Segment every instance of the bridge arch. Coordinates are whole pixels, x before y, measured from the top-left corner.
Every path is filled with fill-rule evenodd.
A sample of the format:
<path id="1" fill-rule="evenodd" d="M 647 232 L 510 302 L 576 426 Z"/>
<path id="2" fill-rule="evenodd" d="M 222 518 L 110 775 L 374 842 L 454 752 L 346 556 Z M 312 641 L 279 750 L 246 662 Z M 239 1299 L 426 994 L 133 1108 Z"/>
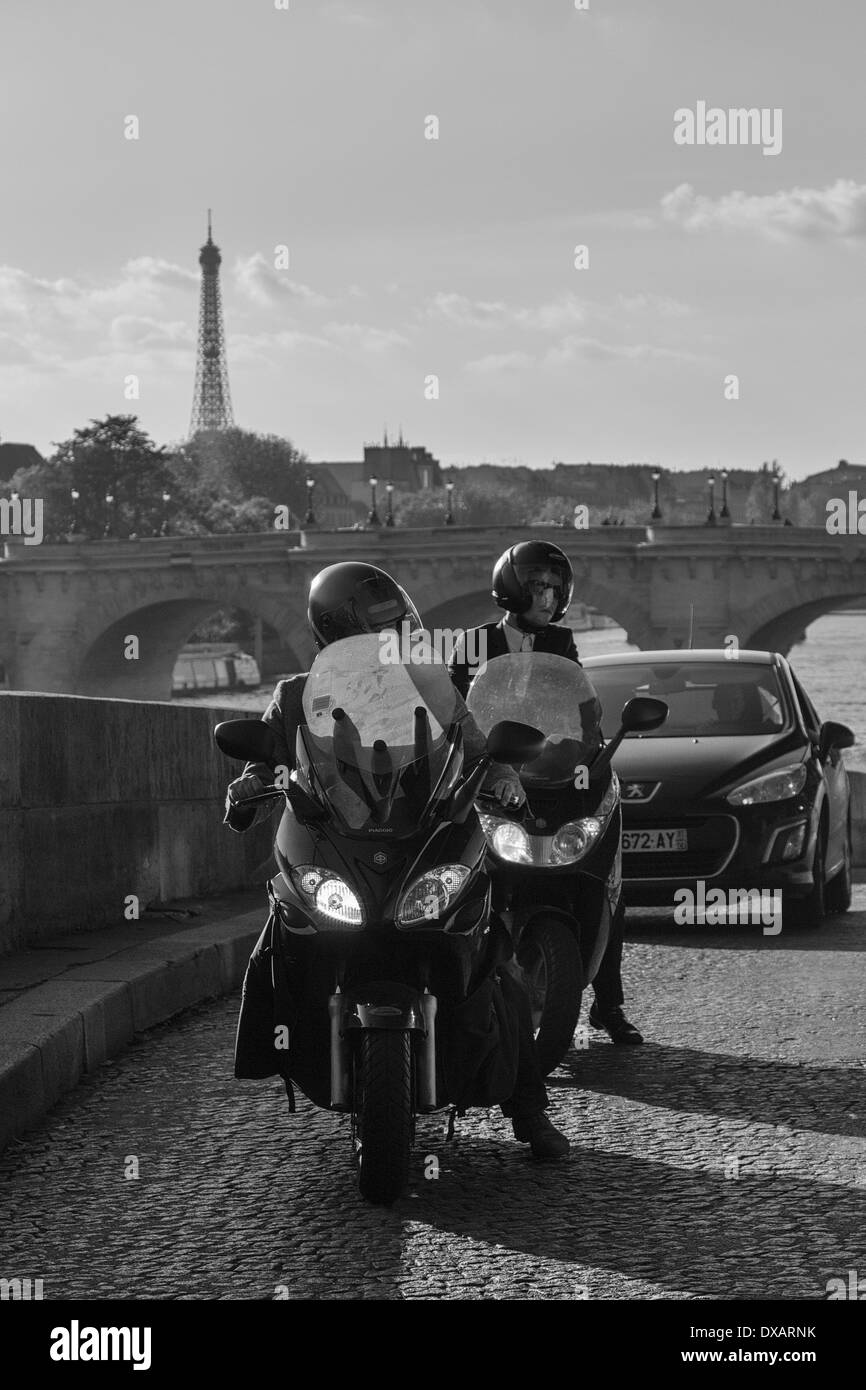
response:
<path id="1" fill-rule="evenodd" d="M 866 585 L 852 591 L 827 595 L 788 607 L 762 622 L 752 630 L 748 638 L 741 645 L 759 650 L 772 650 L 787 656 L 792 646 L 805 639 L 806 628 L 813 622 L 856 598 L 866 598 Z"/>
<path id="2" fill-rule="evenodd" d="M 311 653 L 302 606 L 276 594 L 256 593 L 245 585 L 242 592 L 227 590 L 209 597 L 199 593 L 163 598 L 130 605 L 119 601 L 113 606 L 124 611 L 116 614 L 104 610 L 89 621 L 79 640 L 80 659 L 73 677 L 74 694 L 143 700 L 170 700 L 173 668 L 178 654 L 191 634 L 205 620 L 225 608 L 236 608 L 262 619 L 277 635 L 293 670 L 307 669 Z M 137 639 L 137 657 L 129 658 L 130 636 Z"/>

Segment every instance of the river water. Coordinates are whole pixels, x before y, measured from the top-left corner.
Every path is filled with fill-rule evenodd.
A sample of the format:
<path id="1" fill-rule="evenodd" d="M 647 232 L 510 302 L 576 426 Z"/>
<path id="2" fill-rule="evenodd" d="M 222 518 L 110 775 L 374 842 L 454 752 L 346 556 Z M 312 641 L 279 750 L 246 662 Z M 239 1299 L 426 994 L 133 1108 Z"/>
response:
<path id="1" fill-rule="evenodd" d="M 857 744 L 844 754 L 846 765 L 852 769 L 866 770 L 866 619 L 866 611 L 830 613 L 809 625 L 805 641 L 792 648 L 788 658 L 822 719 L 834 719 L 848 725 L 856 734 Z M 259 714 L 264 712 L 276 682 L 276 678 L 257 689 L 240 692 L 218 692 L 183 698 L 176 703 L 230 708 Z M 628 644 L 623 628 L 612 627 L 575 633 L 578 648 L 583 657 L 639 650 Z"/>

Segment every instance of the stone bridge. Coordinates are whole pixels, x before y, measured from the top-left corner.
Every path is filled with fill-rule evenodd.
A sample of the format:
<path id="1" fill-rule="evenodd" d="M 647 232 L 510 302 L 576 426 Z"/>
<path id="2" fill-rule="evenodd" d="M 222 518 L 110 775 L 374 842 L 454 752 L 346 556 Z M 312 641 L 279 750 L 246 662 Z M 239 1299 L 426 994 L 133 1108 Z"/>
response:
<path id="1" fill-rule="evenodd" d="M 0 657 L 8 689 L 159 700 L 170 698 L 173 663 L 185 640 L 205 618 L 222 608 L 239 608 L 270 627 L 281 641 L 288 669 L 305 670 L 314 651 L 304 618 L 310 578 L 323 566 L 345 558 L 365 559 L 392 572 L 411 592 L 428 626 L 465 627 L 497 616 L 490 598 L 490 573 L 495 558 L 517 539 L 552 539 L 567 551 L 576 570 L 576 596 L 622 624 L 631 643 L 643 648 L 687 645 L 691 621 L 693 646 L 717 646 L 733 633 L 741 645 L 786 651 L 814 618 L 855 597 L 866 596 L 866 537 L 831 537 L 822 529 L 736 526 L 598 528 L 582 531 L 553 528 L 453 527 L 345 532 L 263 533 L 197 538 L 168 538 L 26 546 L 18 537 L 6 540 L 0 564 Z"/>

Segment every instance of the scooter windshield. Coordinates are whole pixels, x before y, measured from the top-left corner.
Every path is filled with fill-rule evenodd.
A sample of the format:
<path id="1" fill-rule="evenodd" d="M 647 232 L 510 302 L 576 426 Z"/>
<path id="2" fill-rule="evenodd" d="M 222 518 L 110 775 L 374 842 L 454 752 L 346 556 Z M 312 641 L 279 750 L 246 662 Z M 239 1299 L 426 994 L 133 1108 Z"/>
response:
<path id="1" fill-rule="evenodd" d="M 305 725 L 298 730 L 297 767 L 313 792 L 326 802 L 349 833 L 407 835 L 416 831 L 425 814 L 452 792 L 463 768 L 462 741 L 455 724 L 456 694 L 445 666 L 432 647 L 413 638 L 410 652 L 391 631 L 342 639 L 329 645 L 317 656 L 304 687 L 303 702 Z"/>
<path id="2" fill-rule="evenodd" d="M 534 726 L 546 735 L 546 744 L 537 758 L 518 767 L 519 775 L 525 786 L 558 786 L 574 780 L 576 767 L 590 764 L 600 745 L 599 707 L 595 691 L 585 671 L 575 662 L 550 653 L 522 652 L 495 657 L 483 667 L 470 687 L 467 704 L 483 733 L 488 734 L 493 726 L 504 719 Z"/>

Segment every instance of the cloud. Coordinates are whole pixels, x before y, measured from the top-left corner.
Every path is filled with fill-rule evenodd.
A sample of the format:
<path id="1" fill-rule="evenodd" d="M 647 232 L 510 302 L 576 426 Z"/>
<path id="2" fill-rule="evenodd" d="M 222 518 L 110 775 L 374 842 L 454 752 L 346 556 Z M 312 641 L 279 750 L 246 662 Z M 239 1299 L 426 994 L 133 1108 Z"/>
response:
<path id="1" fill-rule="evenodd" d="M 648 292 L 639 292 L 633 295 L 618 294 L 617 306 L 628 313 L 648 313 L 656 317 L 669 318 L 679 318 L 688 316 L 691 312 L 690 306 L 671 297 Z"/>
<path id="2" fill-rule="evenodd" d="M 112 345 L 119 348 L 132 348 L 143 347 L 158 348 L 164 346 L 175 347 L 179 345 L 196 343 L 196 335 L 190 324 L 183 321 L 160 321 L 151 317 L 130 315 L 119 315 L 112 320 L 109 329 L 108 336 Z"/>
<path id="3" fill-rule="evenodd" d="M 466 362 L 466 370 L 481 374 L 495 374 L 499 372 L 532 367 L 535 359 L 528 353 L 521 351 L 514 351 L 505 353 L 489 354 L 481 358 Z"/>
<path id="4" fill-rule="evenodd" d="M 237 289 L 255 304 L 268 306 L 279 303 L 284 303 L 286 299 L 294 300 L 296 304 L 311 307 L 324 307 L 333 304 L 332 300 L 318 293 L 306 285 L 289 278 L 287 273 L 276 269 L 260 251 L 247 258 L 238 258 L 232 271 Z"/>
<path id="5" fill-rule="evenodd" d="M 556 300 L 533 307 L 511 307 L 501 301 L 472 300 L 459 293 L 438 292 L 426 303 L 425 312 L 426 317 L 442 318 L 461 327 L 492 329 L 514 326 L 545 332 L 555 332 L 585 321 L 587 313 L 586 305 L 574 295 L 569 293 Z"/>
<path id="6" fill-rule="evenodd" d="M 509 310 L 502 301 L 473 301 L 466 296 L 455 292 L 437 292 L 427 303 L 425 313 L 427 317 L 444 319 L 460 326 L 469 326 L 483 329 L 501 327 L 509 321 Z"/>
<path id="7" fill-rule="evenodd" d="M 324 325 L 323 332 L 342 346 L 356 346 L 363 352 L 376 355 L 384 353 L 393 347 L 407 346 L 410 340 L 394 329 L 382 329 L 359 323 L 343 323 L 333 322 Z"/>
<path id="8" fill-rule="evenodd" d="M 660 200 L 663 218 L 691 232 L 718 230 L 754 232 L 774 240 L 857 241 L 866 239 L 866 186 L 849 179 L 840 179 L 823 190 L 797 187 L 766 195 L 749 195 L 739 190 L 716 199 L 696 194 L 691 184 L 683 183 Z"/>
<path id="9" fill-rule="evenodd" d="M 642 342 L 619 344 L 606 343 L 596 338 L 570 335 L 548 350 L 543 359 L 543 365 L 554 367 L 566 366 L 582 361 L 605 363 L 621 361 L 638 361 L 661 360 L 683 362 L 696 360 L 693 354 Z"/>

